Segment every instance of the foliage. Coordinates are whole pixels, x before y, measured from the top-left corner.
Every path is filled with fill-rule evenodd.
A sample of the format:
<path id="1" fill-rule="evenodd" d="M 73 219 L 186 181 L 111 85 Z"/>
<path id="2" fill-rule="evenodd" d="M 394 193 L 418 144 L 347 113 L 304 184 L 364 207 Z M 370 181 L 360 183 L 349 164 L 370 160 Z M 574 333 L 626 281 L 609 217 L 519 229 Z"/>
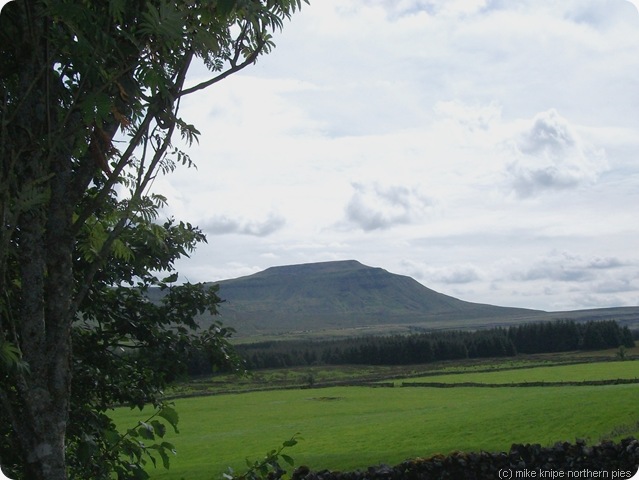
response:
<path id="1" fill-rule="evenodd" d="M 241 367 L 228 340 L 232 331 L 215 322 L 206 332 L 201 332 L 194 318 L 206 311 L 215 315 L 220 299 L 217 295 L 217 287 L 198 284 L 172 285 L 178 275 L 174 273 L 162 279 L 156 277 L 157 271 L 171 271 L 174 260 L 191 251 L 205 236 L 196 228 L 186 223 L 169 220 L 160 225 L 155 223 L 156 213 L 146 213 L 147 220 L 131 221 L 119 238 L 128 250 L 145 253 L 125 258 L 114 252 L 109 263 L 101 269 L 88 290 L 72 328 L 74 354 L 72 366 L 73 390 L 69 410 L 69 426 L 66 432 L 66 457 L 70 478 L 108 479 L 113 471 L 119 478 L 146 479 L 144 467 L 147 457 L 156 463 L 151 454 L 156 451 L 161 457 L 163 466 L 168 468 L 168 453 L 174 449 L 164 441 L 145 447 L 143 441 L 152 440 L 152 434 L 161 438 L 165 429 L 150 419 L 122 436 L 107 414 L 116 404 L 140 408 L 149 403 L 158 406 L 160 417 L 173 421 L 170 409 L 162 406 L 160 398 L 168 383 L 186 374 L 190 357 L 195 350 L 207 355 L 209 364 L 235 369 Z M 24 461 L 15 455 L 14 438 L 7 432 L 1 447 L 2 460 L 12 466 L 12 478 L 22 478 L 20 464 Z M 86 237 L 81 234 L 77 244 L 78 272 L 83 273 L 86 261 L 83 252 Z M 166 291 L 160 303 L 152 303 L 145 296 L 150 287 Z M 104 218 L 109 218 L 107 208 L 103 206 Z"/>
<path id="2" fill-rule="evenodd" d="M 105 431 L 102 439 L 103 445 L 99 445 L 95 438 L 87 437 L 81 444 L 76 454 L 81 461 L 82 468 L 72 468 L 70 478 L 84 479 L 89 478 L 111 478 L 111 471 L 119 479 L 147 480 L 150 476 L 144 467 L 149 461 L 157 467 L 157 456 L 159 456 L 165 469 L 170 467 L 170 454 L 174 456 L 176 452 L 173 444 L 163 440 L 167 430 L 167 422 L 177 434 L 178 414 L 170 405 L 160 405 L 150 417 L 143 421 L 139 421 L 135 427 L 127 429 L 125 433 L 120 433 L 110 421 Z M 149 441 L 154 443 L 147 445 Z"/>
<path id="3" fill-rule="evenodd" d="M 621 345 L 618 350 L 616 356 L 622 361 L 627 359 L 627 355 L 626 348 L 624 345 Z"/>
<path id="4" fill-rule="evenodd" d="M 237 474 L 230 466 L 227 473 L 223 474 L 223 477 L 228 480 L 258 480 L 268 478 L 283 478 L 287 472 L 281 468 L 281 461 L 283 461 L 291 467 L 294 467 L 294 459 L 288 455 L 283 453 L 284 449 L 292 447 L 296 445 L 300 439 L 299 432 L 288 440 L 283 442 L 279 448 L 268 451 L 265 455 L 263 459 L 252 461 L 246 458 L 246 464 L 248 468 L 243 474 Z"/>
<path id="5" fill-rule="evenodd" d="M 167 200 L 150 190 L 156 177 L 193 164 L 189 156 L 174 145 L 173 136 L 178 133 L 187 146 L 198 140 L 199 131 L 179 115 L 180 99 L 216 83 L 250 65 L 274 47 L 272 35 L 301 5 L 301 0 L 140 1 L 37 0 L 9 2 L 0 15 L 0 389 L 0 456 L 15 478 L 62 480 L 87 473 L 86 451 L 108 452 L 113 439 L 104 412 L 115 403 L 139 404 L 154 400 L 168 380 L 184 371 L 180 355 L 192 351 L 193 342 L 215 355 L 214 362 L 232 360 L 226 339 L 231 332 L 216 324 L 202 335 L 196 335 L 193 317 L 206 309 L 214 312 L 219 299 L 214 290 L 201 285 L 175 286 L 174 262 L 206 238 L 200 230 L 187 223 L 158 219 Z M 210 72 L 210 79 L 186 88 L 186 75 L 194 62 L 202 62 Z M 155 285 L 170 292 L 165 303 L 153 306 L 144 301 L 144 292 Z M 108 470 L 121 465 L 113 454 L 92 478 L 108 478 Z M 128 473 L 118 470 L 118 476 L 136 478 L 138 456 L 133 455 Z"/>
<path id="6" fill-rule="evenodd" d="M 131 442 L 113 442 L 119 435 L 108 414 L 114 405 L 125 405 L 141 409 L 147 404 L 157 405 L 160 417 L 171 420 L 170 410 L 162 406 L 161 399 L 164 388 L 172 381 L 186 374 L 191 351 L 197 348 L 210 355 L 210 364 L 238 368 L 239 364 L 228 341 L 229 331 L 219 324 L 214 324 L 204 333 L 199 332 L 193 318 L 195 312 L 202 312 L 207 302 L 212 310 L 219 301 L 215 293 L 215 288 L 186 284 L 172 287 L 162 304 L 156 306 L 146 299 L 140 289 L 121 287 L 107 289 L 103 294 L 106 298 L 95 300 L 95 304 L 107 309 L 108 314 L 87 309 L 86 314 L 74 329 L 75 362 L 74 367 L 74 393 L 71 406 L 67 446 L 67 460 L 75 478 L 108 478 L 108 471 L 116 471 L 119 478 L 127 478 L 125 471 L 133 478 L 140 478 L 143 465 L 140 455 L 132 457 Z M 168 468 L 168 461 L 161 444 L 155 447 L 162 456 L 164 468 Z M 148 454 L 148 449 L 140 452 Z"/>
<path id="7" fill-rule="evenodd" d="M 3 370 L 7 371 L 14 369 L 24 370 L 24 372 L 28 372 L 28 364 L 22 360 L 20 350 L 12 343 L 4 339 L 0 339 L 0 366 Z"/>
<path id="8" fill-rule="evenodd" d="M 539 353 L 578 350 L 594 350 L 618 347 L 622 345 L 628 348 L 634 347 L 634 341 L 628 327 L 621 327 L 615 320 L 595 321 L 589 321 L 585 323 L 578 323 L 566 320 L 550 323 L 532 323 L 510 328 L 508 334 L 515 344 L 518 350 L 523 353 Z"/>

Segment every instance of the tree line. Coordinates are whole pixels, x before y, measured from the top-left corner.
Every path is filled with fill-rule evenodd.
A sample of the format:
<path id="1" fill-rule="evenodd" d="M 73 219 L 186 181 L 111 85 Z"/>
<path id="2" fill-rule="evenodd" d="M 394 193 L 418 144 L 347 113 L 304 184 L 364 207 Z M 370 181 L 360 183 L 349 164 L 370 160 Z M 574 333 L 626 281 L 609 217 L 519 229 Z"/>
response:
<path id="1" fill-rule="evenodd" d="M 276 368 L 324 364 L 329 365 L 354 364 L 381 365 L 401 365 L 427 363 L 435 361 L 472 358 L 511 357 L 521 353 L 545 353 L 581 350 L 593 350 L 622 347 L 629 348 L 635 345 L 632 333 L 627 326 L 621 326 L 613 320 L 580 323 L 570 320 L 559 320 L 551 322 L 529 323 L 506 328 L 502 327 L 475 331 L 445 331 L 404 335 L 364 337 L 325 341 L 272 341 L 236 346 L 237 353 L 245 362 L 248 369 Z M 205 367 L 203 361 L 192 365 L 192 373 L 207 373 L 199 370 Z"/>

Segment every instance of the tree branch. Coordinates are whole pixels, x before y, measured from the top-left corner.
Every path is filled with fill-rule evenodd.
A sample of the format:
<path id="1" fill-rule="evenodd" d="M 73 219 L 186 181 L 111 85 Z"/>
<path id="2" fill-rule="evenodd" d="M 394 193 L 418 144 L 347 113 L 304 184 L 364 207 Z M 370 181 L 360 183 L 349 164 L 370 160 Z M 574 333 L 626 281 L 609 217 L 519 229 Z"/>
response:
<path id="1" fill-rule="evenodd" d="M 188 95 L 200 90 L 202 90 L 216 83 L 241 70 L 251 64 L 255 62 L 257 58 L 261 53 L 266 41 L 260 38 L 256 49 L 247 57 L 245 61 L 232 67 L 219 75 L 199 84 L 187 89 L 182 90 L 177 96 L 180 97 Z"/>

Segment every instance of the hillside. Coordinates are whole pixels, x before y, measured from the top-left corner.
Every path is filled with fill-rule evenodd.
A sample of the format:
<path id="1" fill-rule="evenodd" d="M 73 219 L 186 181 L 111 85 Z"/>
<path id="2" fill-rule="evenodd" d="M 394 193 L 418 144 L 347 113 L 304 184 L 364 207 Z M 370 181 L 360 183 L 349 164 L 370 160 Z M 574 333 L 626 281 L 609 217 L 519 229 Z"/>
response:
<path id="1" fill-rule="evenodd" d="M 226 300 L 220 310 L 222 322 L 237 329 L 239 336 L 301 332 L 336 331 L 369 330 L 374 333 L 415 329 L 479 327 L 534 319 L 546 313 L 539 311 L 466 302 L 431 290 L 410 277 L 390 273 L 384 269 L 370 267 L 353 260 L 273 267 L 249 276 L 217 282 L 220 286 L 220 296 Z"/>

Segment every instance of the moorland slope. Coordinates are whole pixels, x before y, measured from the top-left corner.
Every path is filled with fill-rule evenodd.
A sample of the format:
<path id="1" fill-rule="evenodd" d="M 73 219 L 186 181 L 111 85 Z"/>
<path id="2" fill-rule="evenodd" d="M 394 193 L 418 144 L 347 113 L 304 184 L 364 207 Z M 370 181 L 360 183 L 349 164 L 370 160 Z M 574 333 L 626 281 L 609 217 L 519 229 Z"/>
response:
<path id="1" fill-rule="evenodd" d="M 561 319 L 580 321 L 613 319 L 632 328 L 639 328 L 639 307 L 627 307 L 555 312 L 499 306 L 464 301 L 432 290 L 410 277 L 391 273 L 381 268 L 366 266 L 355 260 L 346 260 L 272 267 L 248 276 L 212 282 L 220 287 L 219 294 L 225 301 L 220 308 L 221 316 L 216 318 L 236 330 L 236 338 L 264 339 L 271 337 L 335 337 L 372 334 L 385 334 L 429 331 L 439 329 L 475 329 L 510 325 L 526 322 Z M 214 320 L 209 314 L 197 319 L 204 327 Z M 158 289 L 148 293 L 152 301 L 158 301 L 161 293 Z"/>
<path id="2" fill-rule="evenodd" d="M 218 282 L 220 289 L 219 294 L 225 301 L 220 310 L 222 321 L 238 330 L 238 334 L 271 334 L 275 333 L 340 329 L 411 327 L 415 329 L 424 328 L 447 328 L 458 326 L 474 327 L 534 318 L 545 313 L 540 311 L 467 302 L 429 289 L 410 277 L 391 273 L 381 268 L 370 267 L 353 260 L 347 260 L 273 267 L 249 276 Z"/>

